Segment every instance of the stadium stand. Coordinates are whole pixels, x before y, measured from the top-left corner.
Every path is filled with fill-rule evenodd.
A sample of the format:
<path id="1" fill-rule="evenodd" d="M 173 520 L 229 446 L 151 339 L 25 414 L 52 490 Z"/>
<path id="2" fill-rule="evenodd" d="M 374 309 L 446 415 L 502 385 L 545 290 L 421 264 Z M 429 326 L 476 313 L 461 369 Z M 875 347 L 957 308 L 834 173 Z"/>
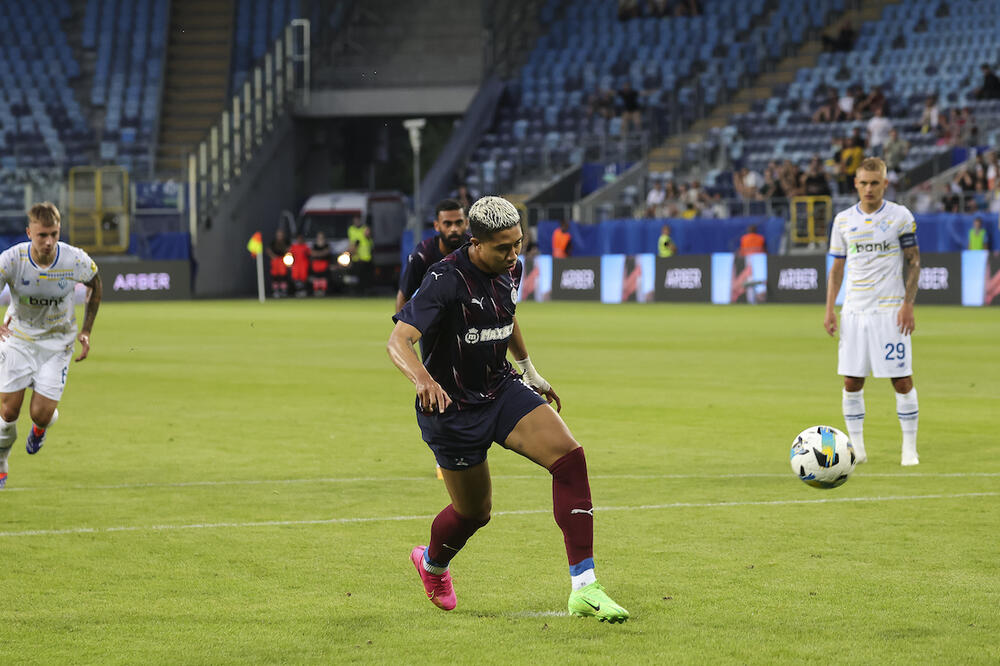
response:
<path id="1" fill-rule="evenodd" d="M 972 90 L 980 81 L 979 65 L 1000 61 L 1000 34 L 996 29 L 1000 4 L 978 0 L 962 0 L 945 4 L 931 0 L 919 0 L 903 4 L 886 6 L 881 19 L 862 24 L 855 48 L 847 52 L 820 53 L 816 67 L 800 69 L 792 84 L 777 89 L 771 98 L 758 103 L 752 112 L 736 116 L 731 125 L 723 130 L 732 162 L 759 171 L 769 162 L 780 158 L 803 164 L 814 154 L 826 155 L 835 136 L 849 136 L 856 128 L 865 134 L 867 118 L 816 124 L 810 119 L 829 89 L 842 96 L 855 85 L 868 92 L 879 86 L 887 97 L 888 117 L 911 147 L 901 167 L 905 172 L 937 154 L 950 150 L 951 144 L 933 132 L 921 131 L 921 111 L 928 96 L 938 97 L 943 111 L 967 106 L 980 124 L 995 125 L 1000 118 L 1000 102 L 972 99 Z M 947 14 L 940 17 L 941 7 L 947 7 Z"/>
<path id="2" fill-rule="evenodd" d="M 586 160 L 605 161 L 641 159 L 652 143 L 687 126 L 711 108 L 723 102 L 760 73 L 764 65 L 784 55 L 825 23 L 831 12 L 843 10 L 844 0 L 781 1 L 777 7 L 762 0 L 739 3 L 717 0 L 704 1 L 702 16 L 661 18 L 645 15 L 620 21 L 616 2 L 551 0 L 542 8 L 541 21 L 551 28 L 541 38 L 517 77 L 508 83 L 507 94 L 494 123 L 469 161 L 467 181 L 476 189 L 491 191 L 508 188 L 518 176 L 540 170 L 547 174 Z M 612 101 L 613 112 L 602 113 L 599 91 L 619 91 L 626 82 L 641 93 L 641 103 L 645 108 L 643 131 L 627 135 L 622 126 L 620 98 Z M 639 12 L 646 10 L 646 3 L 638 3 Z"/>
<path id="3" fill-rule="evenodd" d="M 230 94 L 237 94 L 250 73 L 285 27 L 296 15 L 295 0 L 237 0 L 235 10 L 235 30 L 233 36 L 232 58 Z"/>

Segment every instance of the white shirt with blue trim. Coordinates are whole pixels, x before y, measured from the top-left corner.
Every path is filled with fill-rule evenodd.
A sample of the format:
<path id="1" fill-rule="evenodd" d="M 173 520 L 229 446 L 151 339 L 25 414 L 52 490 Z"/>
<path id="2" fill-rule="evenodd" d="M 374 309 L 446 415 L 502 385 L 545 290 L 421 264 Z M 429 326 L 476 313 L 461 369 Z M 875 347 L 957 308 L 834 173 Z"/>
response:
<path id="1" fill-rule="evenodd" d="M 843 309 L 858 312 L 880 312 L 895 311 L 902 305 L 905 294 L 902 251 L 899 237 L 915 234 L 916 226 L 912 213 L 904 206 L 886 200 L 876 212 L 869 214 L 863 212 L 858 204 L 840 212 L 835 217 L 831 234 L 829 253 L 835 257 L 846 258 L 845 296 Z"/>
<path id="2" fill-rule="evenodd" d="M 9 324 L 13 337 L 38 344 L 42 348 L 55 351 L 73 347 L 77 333 L 74 297 L 75 284 L 89 282 L 97 273 L 97 265 L 84 250 L 62 242 L 57 243 L 56 257 L 51 265 L 43 268 L 35 264 L 30 253 L 30 242 L 22 242 L 0 253 L 0 281 L 8 285 L 11 293 L 11 304 L 7 313 L 11 319 Z"/>

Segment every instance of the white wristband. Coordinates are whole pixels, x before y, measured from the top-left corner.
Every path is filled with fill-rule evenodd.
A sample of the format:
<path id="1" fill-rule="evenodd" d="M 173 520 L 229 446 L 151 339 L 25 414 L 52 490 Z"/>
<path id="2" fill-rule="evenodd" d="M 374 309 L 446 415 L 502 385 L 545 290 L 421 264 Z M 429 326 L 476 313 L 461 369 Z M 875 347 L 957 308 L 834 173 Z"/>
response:
<path id="1" fill-rule="evenodd" d="M 543 378 L 539 374 L 534 367 L 530 359 L 527 357 L 521 360 L 515 360 L 515 363 L 522 371 L 521 381 L 530 387 L 539 389 L 544 392 L 551 390 L 550 384 Z"/>

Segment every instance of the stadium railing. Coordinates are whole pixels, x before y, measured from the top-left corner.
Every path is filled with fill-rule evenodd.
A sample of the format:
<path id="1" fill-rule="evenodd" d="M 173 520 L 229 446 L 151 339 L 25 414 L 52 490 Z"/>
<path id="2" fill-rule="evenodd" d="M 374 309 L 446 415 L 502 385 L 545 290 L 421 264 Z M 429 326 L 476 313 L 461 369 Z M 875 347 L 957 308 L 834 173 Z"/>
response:
<path id="1" fill-rule="evenodd" d="M 187 174 L 189 226 L 192 244 L 197 241 L 197 221 L 207 216 L 245 172 L 255 153 L 275 128 L 276 122 L 286 115 L 294 103 L 308 104 L 310 84 L 310 20 L 294 19 L 285 28 L 281 36 L 266 53 L 261 64 L 254 68 L 250 76 L 211 128 L 208 135 L 187 158 Z"/>

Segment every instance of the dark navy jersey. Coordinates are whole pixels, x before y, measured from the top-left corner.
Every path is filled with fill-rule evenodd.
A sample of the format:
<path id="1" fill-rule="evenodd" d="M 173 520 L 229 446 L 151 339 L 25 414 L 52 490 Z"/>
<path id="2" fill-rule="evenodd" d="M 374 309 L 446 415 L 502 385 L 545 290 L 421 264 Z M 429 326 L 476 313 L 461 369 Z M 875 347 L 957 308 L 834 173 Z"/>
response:
<path id="1" fill-rule="evenodd" d="M 407 264 L 400 275 L 399 290 L 405 298 L 409 299 L 421 284 L 428 269 L 434 264 L 443 259 L 445 255 L 441 253 L 438 241 L 440 235 L 434 235 L 418 244 L 408 258 Z M 465 235 L 463 242 L 468 242 L 469 235 Z"/>
<path id="2" fill-rule="evenodd" d="M 404 298 L 409 299 L 421 284 L 426 272 L 431 266 L 444 258 L 439 246 L 437 234 L 420 242 L 409 256 L 406 266 L 400 276 L 399 291 L 403 294 Z"/>
<path id="3" fill-rule="evenodd" d="M 506 357 L 508 341 L 512 334 L 518 287 L 523 272 L 520 261 L 509 271 L 490 275 L 473 265 L 468 255 L 470 245 L 466 244 L 429 268 L 417 292 L 393 318 L 394 322 L 402 321 L 415 327 L 421 332 L 420 347 L 424 366 L 453 400 L 451 409 L 461 409 L 486 403 L 494 399 L 501 388 L 518 377 Z"/>

